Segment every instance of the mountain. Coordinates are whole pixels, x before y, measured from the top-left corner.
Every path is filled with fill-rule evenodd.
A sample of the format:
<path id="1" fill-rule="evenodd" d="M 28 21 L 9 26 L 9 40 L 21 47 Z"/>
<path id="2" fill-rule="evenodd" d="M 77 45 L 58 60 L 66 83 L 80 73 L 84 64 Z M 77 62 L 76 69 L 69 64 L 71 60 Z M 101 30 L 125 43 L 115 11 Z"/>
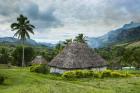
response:
<path id="1" fill-rule="evenodd" d="M 56 44 L 49 43 L 43 42 L 41 42 L 37 43 L 41 46 L 44 46 L 47 47 L 45 46 L 50 47 L 55 47 Z"/>
<path id="2" fill-rule="evenodd" d="M 4 38 L 0 38 L 0 43 L 3 44 L 11 44 L 16 45 L 17 44 L 21 44 L 21 41 L 16 38 L 12 37 L 2 37 Z M 35 46 L 39 45 L 38 44 L 37 42 L 31 39 L 27 39 L 25 42 L 25 44 Z"/>
<path id="3" fill-rule="evenodd" d="M 111 31 L 104 35 L 96 38 L 88 38 L 88 44 L 92 47 L 97 48 L 104 47 L 110 45 L 112 45 L 118 43 L 123 43 L 136 41 L 140 40 L 140 23 L 129 22 L 131 23 L 127 24 L 126 24 L 121 27 L 121 28 Z"/>
<path id="4" fill-rule="evenodd" d="M 21 41 L 16 38 L 12 37 L 1 37 L 0 40 L 0 44 L 4 44 L 17 45 L 21 44 Z M 50 43 L 39 42 L 39 43 L 34 40 L 30 39 L 27 39 L 25 42 L 26 45 L 37 46 L 51 47 L 55 46 L 54 45 Z"/>

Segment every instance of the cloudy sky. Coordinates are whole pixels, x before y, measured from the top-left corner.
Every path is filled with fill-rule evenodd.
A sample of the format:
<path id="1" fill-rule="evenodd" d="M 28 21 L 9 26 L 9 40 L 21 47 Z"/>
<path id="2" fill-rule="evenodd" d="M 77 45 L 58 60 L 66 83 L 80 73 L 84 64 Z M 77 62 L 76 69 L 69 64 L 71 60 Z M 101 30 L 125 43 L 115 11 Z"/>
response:
<path id="1" fill-rule="evenodd" d="M 36 26 L 35 33 L 35 35 L 30 37 L 37 41 L 46 42 L 52 42 L 54 43 L 60 40 L 62 40 L 75 37 L 77 34 L 82 33 L 90 37 L 97 37 L 102 35 L 112 30 L 122 26 L 123 24 L 128 23 L 131 21 L 138 22 L 140 22 L 140 0 L 0 0 L 0 37 L 11 36 L 13 36 L 13 32 L 11 31 L 10 26 L 11 23 L 16 21 L 16 17 L 18 17 L 20 13 L 26 16 L 30 19 L 31 23 Z"/>

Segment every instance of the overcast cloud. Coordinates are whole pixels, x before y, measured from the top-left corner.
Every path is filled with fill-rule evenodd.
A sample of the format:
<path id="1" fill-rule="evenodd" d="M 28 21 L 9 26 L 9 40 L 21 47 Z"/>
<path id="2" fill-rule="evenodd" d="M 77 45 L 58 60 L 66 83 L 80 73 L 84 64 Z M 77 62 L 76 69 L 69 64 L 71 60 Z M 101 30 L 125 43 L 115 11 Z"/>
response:
<path id="1" fill-rule="evenodd" d="M 79 33 L 83 33 L 87 36 L 91 37 L 95 37 L 100 36 L 108 32 L 121 26 L 126 23 L 127 23 L 131 22 L 129 21 L 140 22 L 140 0 L 0 0 L 0 37 L 9 36 L 13 36 L 13 32 L 10 31 L 10 25 L 11 23 L 16 21 L 16 17 L 20 14 L 24 14 L 26 16 L 30 19 L 32 24 L 36 26 L 35 33 L 35 35 L 31 37 L 37 41 L 46 42 L 54 42 L 54 43 L 60 40 L 63 40 L 67 38 L 72 38 L 78 34 Z"/>

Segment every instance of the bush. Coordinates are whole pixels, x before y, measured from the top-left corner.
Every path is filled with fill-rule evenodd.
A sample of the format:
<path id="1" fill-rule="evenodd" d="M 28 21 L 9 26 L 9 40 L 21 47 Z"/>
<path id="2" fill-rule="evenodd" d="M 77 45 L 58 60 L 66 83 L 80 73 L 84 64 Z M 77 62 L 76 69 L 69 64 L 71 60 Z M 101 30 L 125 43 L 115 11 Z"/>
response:
<path id="1" fill-rule="evenodd" d="M 42 64 L 40 65 L 34 65 L 30 67 L 30 72 L 43 73 L 44 74 L 49 72 L 48 67 L 46 65 Z"/>
<path id="2" fill-rule="evenodd" d="M 85 78 L 89 77 L 100 78 L 111 77 L 109 78 L 113 77 L 112 78 L 124 77 L 128 77 L 133 75 L 126 73 L 121 73 L 116 71 L 106 70 L 101 72 L 89 70 L 74 70 L 72 71 L 68 71 L 63 73 L 62 77 L 71 79 L 78 78 Z"/>
<path id="3" fill-rule="evenodd" d="M 94 78 L 101 78 L 102 76 L 102 72 L 94 72 L 93 75 Z"/>
<path id="4" fill-rule="evenodd" d="M 64 72 L 62 76 L 64 78 L 75 78 L 76 77 L 74 72 L 72 71 L 66 71 L 68 72 Z"/>
<path id="5" fill-rule="evenodd" d="M 4 81 L 4 78 L 1 74 L 0 76 L 0 83 L 1 85 Z"/>
<path id="6" fill-rule="evenodd" d="M 104 71 L 103 71 L 101 76 L 102 78 L 107 77 L 111 77 L 111 70 L 106 70 Z"/>
<path id="7" fill-rule="evenodd" d="M 122 74 L 118 72 L 112 72 L 111 75 L 111 77 L 117 78 L 120 77 L 126 77 L 126 75 L 124 74 Z"/>
<path id="8" fill-rule="evenodd" d="M 92 77 L 93 75 L 93 71 L 87 70 L 75 70 L 71 71 L 68 71 L 63 73 L 62 77 L 67 78 L 83 78 Z"/>
<path id="9" fill-rule="evenodd" d="M 94 71 L 90 70 L 86 70 L 82 73 L 84 73 L 84 77 L 92 77 L 94 75 Z"/>
<path id="10" fill-rule="evenodd" d="M 85 76 L 83 71 L 79 70 L 76 70 L 72 72 L 74 73 L 76 78 L 83 78 Z"/>
<path id="11" fill-rule="evenodd" d="M 125 77 L 130 77 L 134 75 L 128 73 L 127 71 L 125 74 Z"/>

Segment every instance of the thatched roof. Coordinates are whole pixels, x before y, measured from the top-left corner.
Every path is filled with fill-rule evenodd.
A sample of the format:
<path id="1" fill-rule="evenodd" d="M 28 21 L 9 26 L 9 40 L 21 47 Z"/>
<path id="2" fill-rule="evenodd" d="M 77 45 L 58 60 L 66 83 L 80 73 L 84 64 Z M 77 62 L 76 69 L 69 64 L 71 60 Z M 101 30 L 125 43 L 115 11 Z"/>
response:
<path id="1" fill-rule="evenodd" d="M 98 55 L 92 50 L 94 49 L 89 48 L 87 44 L 81 43 L 73 43 L 65 47 L 63 51 L 56 56 L 48 65 L 52 67 L 60 68 L 65 69 L 79 69 L 99 67 L 105 66 L 106 64 L 105 60 Z"/>
<path id="2" fill-rule="evenodd" d="M 36 56 L 34 60 L 33 59 L 32 64 L 47 64 L 47 62 L 45 58 L 41 56 Z"/>

